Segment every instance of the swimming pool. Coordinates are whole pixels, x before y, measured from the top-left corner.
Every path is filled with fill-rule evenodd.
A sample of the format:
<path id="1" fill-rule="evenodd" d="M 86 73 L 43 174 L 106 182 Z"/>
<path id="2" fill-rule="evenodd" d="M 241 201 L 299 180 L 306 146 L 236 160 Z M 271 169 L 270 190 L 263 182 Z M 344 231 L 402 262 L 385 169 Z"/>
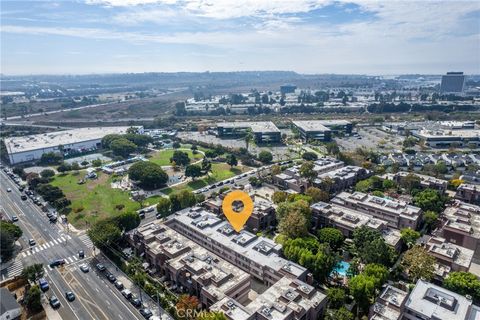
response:
<path id="1" fill-rule="evenodd" d="M 350 266 L 350 263 L 344 261 L 340 261 L 336 266 L 332 272 L 332 275 L 337 274 L 340 276 L 346 276 L 346 274 Z"/>

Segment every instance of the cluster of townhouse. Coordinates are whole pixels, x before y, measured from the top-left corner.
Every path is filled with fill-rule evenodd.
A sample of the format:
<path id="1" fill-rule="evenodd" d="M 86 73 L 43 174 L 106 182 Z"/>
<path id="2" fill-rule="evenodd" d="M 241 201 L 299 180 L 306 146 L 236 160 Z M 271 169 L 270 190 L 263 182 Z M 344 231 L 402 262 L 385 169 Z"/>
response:
<path id="1" fill-rule="evenodd" d="M 344 190 L 354 185 L 359 181 L 367 178 L 371 175 L 370 171 L 364 168 L 355 166 L 345 166 L 344 162 L 330 157 L 322 157 L 313 162 L 314 166 L 313 170 L 318 174 L 311 184 L 316 187 L 321 187 L 326 180 L 330 181 L 331 192 L 334 193 Z M 289 189 L 302 194 L 310 185 L 309 181 L 300 175 L 300 169 L 301 165 L 295 165 L 272 177 L 273 184 L 282 189 Z"/>
<path id="2" fill-rule="evenodd" d="M 245 224 L 245 229 L 246 229 L 254 233 L 261 231 L 266 231 L 272 228 L 277 224 L 275 207 L 272 202 L 255 194 L 250 194 L 254 204 L 254 208 L 251 215 L 248 219 Z M 223 193 L 216 198 L 210 198 L 204 201 L 202 204 L 203 207 L 214 214 L 223 215 L 222 203 L 225 196 Z"/>
<path id="3" fill-rule="evenodd" d="M 471 297 L 458 294 L 434 284 L 423 280 L 418 280 L 414 288 L 410 292 L 402 282 L 398 286 L 388 285 L 384 287 L 380 295 L 370 309 L 369 316 L 369 320 L 438 320 L 442 319 L 455 320 L 472 320 L 480 318 L 480 308 L 473 304 Z"/>
<path id="4" fill-rule="evenodd" d="M 236 232 L 229 223 L 215 214 L 200 207 L 193 207 L 178 212 L 163 223 L 156 221 L 142 226 L 129 233 L 129 240 L 136 253 L 144 257 L 150 267 L 166 281 L 170 282 L 182 291 L 198 297 L 203 307 L 223 312 L 231 320 L 277 319 L 318 319 L 324 312 L 327 300 L 324 294 L 312 286 L 312 275 L 303 267 L 281 257 L 281 246 L 268 238 L 260 237 L 246 230 Z M 259 290 L 260 286 L 265 289 Z"/>
<path id="5" fill-rule="evenodd" d="M 238 138 L 246 135 L 248 131 L 252 132 L 255 142 L 260 143 L 277 143 L 281 141 L 281 132 L 272 121 L 256 121 L 240 122 L 225 122 L 217 124 L 217 135 L 222 138 Z M 299 132 L 301 138 L 305 141 L 322 141 L 324 142 L 331 141 L 333 134 L 351 134 L 353 126 L 352 123 L 346 120 L 310 120 L 306 121 L 292 121 L 291 126 Z"/>
<path id="6" fill-rule="evenodd" d="M 440 153 L 436 154 L 419 152 L 415 154 L 407 154 L 400 152 L 383 155 L 379 158 L 379 163 L 385 166 L 390 166 L 396 163 L 403 170 L 410 168 L 417 171 L 421 170 L 425 165 L 434 164 L 441 162 L 445 164 L 449 170 L 456 170 L 463 171 L 471 164 L 480 165 L 480 157 L 478 154 L 470 153 Z"/>
<path id="7" fill-rule="evenodd" d="M 412 172 L 401 171 L 396 173 L 388 173 L 380 177 L 384 179 L 392 180 L 398 184 L 401 184 L 404 179 L 411 175 L 415 176 L 415 177 L 419 178 L 419 188 L 424 189 L 428 188 L 436 190 L 442 194 L 446 192 L 448 185 L 448 181 L 430 176 Z"/>

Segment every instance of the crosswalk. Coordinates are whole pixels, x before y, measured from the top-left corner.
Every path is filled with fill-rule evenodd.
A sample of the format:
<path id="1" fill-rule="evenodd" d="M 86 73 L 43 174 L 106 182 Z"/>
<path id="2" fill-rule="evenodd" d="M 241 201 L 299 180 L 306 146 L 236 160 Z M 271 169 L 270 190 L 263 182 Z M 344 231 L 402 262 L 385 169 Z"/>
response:
<path id="1" fill-rule="evenodd" d="M 91 240 L 87 234 L 82 234 L 84 235 L 79 236 L 79 238 L 87 247 L 88 248 L 93 248 L 94 246 L 93 242 Z"/>
<path id="2" fill-rule="evenodd" d="M 10 278 L 18 276 L 22 273 L 23 269 L 23 266 L 21 261 L 20 260 L 16 260 L 12 265 L 7 268 L 7 270 L 6 275 L 2 275 L 2 278 Z"/>
<path id="3" fill-rule="evenodd" d="M 33 247 L 32 247 L 28 250 L 22 252 L 21 255 L 24 258 L 54 246 L 65 242 L 73 238 L 69 235 L 65 235 L 61 237 L 60 237 L 49 242 L 41 245 L 37 245 Z"/>

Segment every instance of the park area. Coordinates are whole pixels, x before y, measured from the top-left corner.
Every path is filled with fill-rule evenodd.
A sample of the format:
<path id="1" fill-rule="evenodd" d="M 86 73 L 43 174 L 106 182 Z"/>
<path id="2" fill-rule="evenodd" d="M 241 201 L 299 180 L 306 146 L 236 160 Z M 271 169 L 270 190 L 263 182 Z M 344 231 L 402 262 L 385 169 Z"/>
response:
<path id="1" fill-rule="evenodd" d="M 161 190 L 164 194 L 169 194 L 177 190 L 187 189 L 188 190 L 194 190 L 205 187 L 208 185 L 224 180 L 243 173 L 251 170 L 251 168 L 246 166 L 236 166 L 232 168 L 226 163 L 212 163 L 212 172 L 210 172 L 208 178 L 207 176 L 188 182 L 176 185 L 172 187 L 168 187 Z"/>
<path id="2" fill-rule="evenodd" d="M 174 151 L 181 151 L 187 153 L 189 158 L 191 159 L 191 163 L 197 162 L 197 161 L 202 159 L 204 155 L 203 154 L 199 152 L 195 154 L 193 154 L 192 150 L 181 148 L 183 149 L 169 149 L 163 150 L 153 153 L 149 159 L 149 161 L 150 161 L 161 166 L 170 166 L 171 164 L 170 159 L 173 155 Z"/>
<path id="3" fill-rule="evenodd" d="M 86 179 L 85 183 L 79 184 L 79 180 L 83 179 L 85 175 L 86 171 L 80 171 L 55 176 L 51 184 L 60 188 L 71 202 L 70 208 L 71 210 L 68 216 L 69 222 L 78 228 L 85 228 L 89 222 L 91 224 L 98 219 L 116 215 L 125 212 L 137 210 L 140 208 L 140 204 L 130 199 L 130 195 L 128 191 L 124 191 L 120 189 L 112 188 L 111 183 L 122 177 L 114 177 L 98 171 L 98 179 Z M 152 197 L 144 201 L 144 205 L 157 203 L 157 197 Z"/>

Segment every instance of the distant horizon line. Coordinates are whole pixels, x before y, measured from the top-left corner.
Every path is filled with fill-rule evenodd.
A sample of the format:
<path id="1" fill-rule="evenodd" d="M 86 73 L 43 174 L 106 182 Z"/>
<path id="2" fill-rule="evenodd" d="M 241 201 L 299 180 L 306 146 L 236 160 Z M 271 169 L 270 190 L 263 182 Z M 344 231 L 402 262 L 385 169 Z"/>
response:
<path id="1" fill-rule="evenodd" d="M 117 75 L 130 75 L 153 74 L 173 74 L 186 73 L 197 74 L 220 73 L 256 73 L 254 72 L 263 73 L 293 73 L 297 75 L 311 76 L 326 75 L 355 76 L 410 76 L 414 75 L 425 76 L 440 76 L 445 75 L 449 72 L 462 72 L 467 76 L 480 76 L 480 73 L 467 73 L 464 71 L 446 71 L 443 73 L 392 73 L 378 74 L 356 73 L 333 73 L 329 72 L 325 73 L 302 73 L 290 70 L 248 70 L 226 71 L 211 71 L 207 70 L 205 71 L 154 71 L 132 72 L 101 72 L 97 73 L 93 72 L 83 73 L 45 73 L 15 74 L 8 74 L 0 73 L 0 77 L 17 77 L 40 76 L 94 76 Z"/>

